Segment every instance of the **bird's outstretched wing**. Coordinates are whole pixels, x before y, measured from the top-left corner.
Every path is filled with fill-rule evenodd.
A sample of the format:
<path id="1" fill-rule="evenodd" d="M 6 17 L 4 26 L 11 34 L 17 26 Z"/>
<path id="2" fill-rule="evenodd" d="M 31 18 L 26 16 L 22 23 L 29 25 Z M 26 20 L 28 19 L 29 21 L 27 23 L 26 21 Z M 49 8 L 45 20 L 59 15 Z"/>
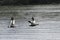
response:
<path id="1" fill-rule="evenodd" d="M 29 21 L 27 22 L 31 23 L 33 22 Z"/>

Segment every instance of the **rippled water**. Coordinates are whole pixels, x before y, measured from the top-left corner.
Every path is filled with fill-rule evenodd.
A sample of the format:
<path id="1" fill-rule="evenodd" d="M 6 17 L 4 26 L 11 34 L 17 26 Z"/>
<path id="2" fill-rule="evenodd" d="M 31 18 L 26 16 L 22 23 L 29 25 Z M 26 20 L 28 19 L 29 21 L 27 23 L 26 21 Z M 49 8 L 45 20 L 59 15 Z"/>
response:
<path id="1" fill-rule="evenodd" d="M 32 5 L 28 6 L 0 6 L 0 39 L 3 40 L 60 40 L 60 5 L 56 6 L 58 5 L 35 5 L 31 6 Z M 37 23 L 38 23 L 40 24 L 34 27 L 31 27 L 29 26 L 30 24 L 29 25 L 28 20 L 31 20 L 32 15 L 34 17 Z M 8 27 L 10 24 L 10 19 L 13 15 L 16 21 L 16 25 L 15 26 L 17 27 L 13 28 L 8 28 Z"/>

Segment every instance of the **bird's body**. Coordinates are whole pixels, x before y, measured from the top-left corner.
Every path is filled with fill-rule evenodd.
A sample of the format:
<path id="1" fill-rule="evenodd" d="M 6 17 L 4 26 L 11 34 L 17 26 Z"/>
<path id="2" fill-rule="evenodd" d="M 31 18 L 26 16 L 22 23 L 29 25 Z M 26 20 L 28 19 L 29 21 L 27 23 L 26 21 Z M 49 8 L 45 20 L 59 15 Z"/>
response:
<path id="1" fill-rule="evenodd" d="M 34 26 L 39 25 L 34 22 L 28 21 L 28 22 L 32 24 L 29 26 Z"/>
<path id="2" fill-rule="evenodd" d="M 15 25 L 13 24 L 15 24 L 15 20 L 11 20 L 11 24 Z"/>

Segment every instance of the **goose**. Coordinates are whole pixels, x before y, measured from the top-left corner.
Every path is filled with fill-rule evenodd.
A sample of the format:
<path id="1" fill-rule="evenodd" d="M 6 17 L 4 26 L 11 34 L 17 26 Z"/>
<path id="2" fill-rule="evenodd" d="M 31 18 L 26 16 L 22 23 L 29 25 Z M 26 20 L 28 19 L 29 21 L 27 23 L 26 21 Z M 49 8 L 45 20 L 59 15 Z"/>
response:
<path id="1" fill-rule="evenodd" d="M 15 26 L 15 21 L 14 17 L 11 17 L 10 26 L 10 28 L 14 28 Z"/>
<path id="2" fill-rule="evenodd" d="M 39 24 L 36 24 L 34 17 L 30 18 L 33 20 L 27 22 L 31 23 L 30 27 L 31 26 L 35 26 Z"/>

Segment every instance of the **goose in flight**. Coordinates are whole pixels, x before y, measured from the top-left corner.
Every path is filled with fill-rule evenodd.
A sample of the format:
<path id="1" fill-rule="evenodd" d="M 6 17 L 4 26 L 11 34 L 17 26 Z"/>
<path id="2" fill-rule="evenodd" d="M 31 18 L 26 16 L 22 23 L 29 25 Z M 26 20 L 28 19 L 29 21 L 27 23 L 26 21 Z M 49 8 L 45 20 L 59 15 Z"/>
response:
<path id="1" fill-rule="evenodd" d="M 31 23 L 30 27 L 31 26 L 35 26 L 39 24 L 36 24 L 36 22 L 34 18 L 35 17 L 30 18 L 33 20 L 27 22 Z"/>

